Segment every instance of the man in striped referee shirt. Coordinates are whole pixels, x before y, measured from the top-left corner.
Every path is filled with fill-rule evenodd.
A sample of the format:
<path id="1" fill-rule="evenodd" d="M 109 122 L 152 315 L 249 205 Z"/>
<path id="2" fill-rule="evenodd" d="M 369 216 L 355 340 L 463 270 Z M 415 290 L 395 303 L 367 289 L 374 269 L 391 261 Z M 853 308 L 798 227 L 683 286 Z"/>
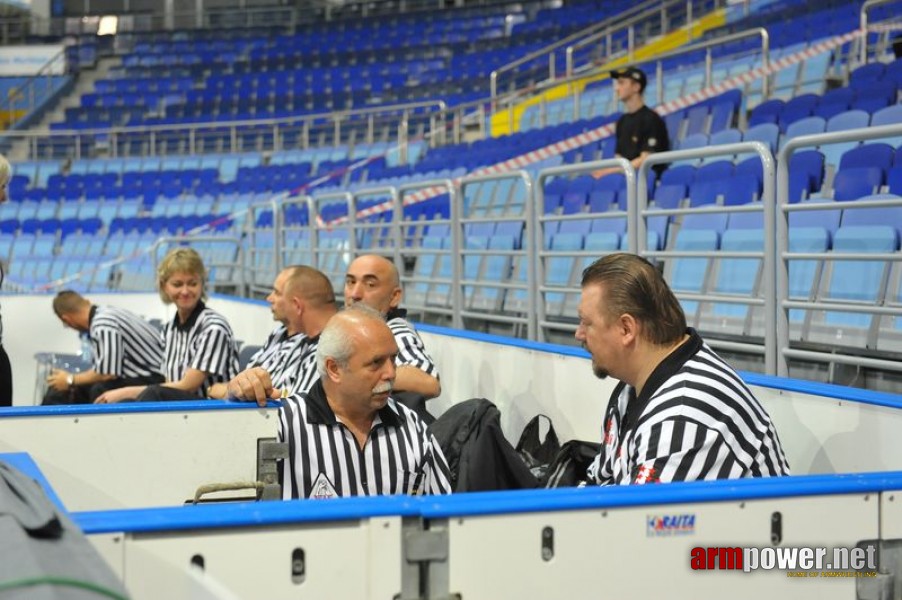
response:
<path id="1" fill-rule="evenodd" d="M 438 369 L 426 350 L 423 341 L 406 319 L 406 311 L 399 308 L 403 293 L 398 270 L 392 261 L 377 255 L 362 255 L 351 262 L 345 275 L 344 297 L 346 306 L 351 307 L 358 303 L 367 305 L 383 314 L 399 348 L 396 362 L 397 374 L 394 388 L 396 392 L 395 399 L 416 411 L 419 416 L 429 424 L 435 419 L 426 409 L 426 401 L 439 395 L 441 391 Z"/>
<path id="2" fill-rule="evenodd" d="M 251 357 L 248 367 L 227 383 L 211 387 L 210 396 L 216 398 L 230 398 L 243 401 L 255 401 L 261 406 L 265 406 L 268 399 L 280 398 L 282 392 L 291 393 L 306 393 L 319 377 L 316 367 L 315 354 L 319 337 L 327 322 L 338 311 L 331 282 L 321 271 L 308 266 L 297 265 L 285 268 L 275 279 L 272 292 L 267 297 L 274 319 L 282 323 L 273 330 L 260 350 Z"/>
<path id="3" fill-rule="evenodd" d="M 587 471 L 590 481 L 605 485 L 788 475 L 790 471 L 778 435 L 769 416 L 735 371 L 707 346 L 693 329 L 687 327 L 683 309 L 657 269 L 646 260 L 633 254 L 617 253 L 600 258 L 583 272 L 577 338 L 591 355 L 593 370 L 600 379 L 611 375 L 621 381 L 612 394 L 605 414 L 601 451 Z"/>
<path id="4" fill-rule="evenodd" d="M 143 319 L 124 309 L 106 306 L 96 306 L 76 292 L 67 289 L 58 293 L 53 302 L 54 311 L 64 325 L 89 335 L 93 350 L 93 368 L 77 374 L 54 368 L 47 380 L 48 388 L 43 401 L 44 405 L 67 404 L 83 404 L 92 402 L 105 391 L 131 385 L 144 385 L 163 382 L 164 378 L 161 372 L 163 349 L 159 333 Z"/>
<path id="5" fill-rule="evenodd" d="M 451 492 L 448 467 L 438 443 L 415 413 L 391 397 L 398 368 L 394 365 L 399 346 L 380 313 L 366 306 L 354 306 L 334 316 L 321 333 L 316 355 L 320 378 L 307 393 L 291 395 L 283 401 L 280 410 L 280 439 L 288 443 L 289 456 L 282 468 L 283 497 L 287 499 L 406 494 L 442 494 Z"/>

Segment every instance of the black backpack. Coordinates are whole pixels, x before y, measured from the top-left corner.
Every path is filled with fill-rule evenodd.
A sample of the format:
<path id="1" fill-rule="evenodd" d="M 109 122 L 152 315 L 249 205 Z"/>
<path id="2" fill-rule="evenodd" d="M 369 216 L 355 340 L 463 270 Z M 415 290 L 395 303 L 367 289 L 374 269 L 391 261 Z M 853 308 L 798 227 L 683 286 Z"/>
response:
<path id="1" fill-rule="evenodd" d="M 586 471 L 600 451 L 600 443 L 589 442 L 578 440 L 570 440 L 563 445 L 548 469 L 543 484 L 545 488 L 566 487 L 574 487 L 587 480 Z"/>
<path id="2" fill-rule="evenodd" d="M 429 425 L 429 431 L 435 436 L 449 465 L 452 487 L 455 492 L 518 489 L 539 487 L 539 482 L 519 454 L 504 436 L 500 424 L 500 412 L 492 402 L 482 398 L 474 398 L 454 405 Z"/>
<path id="3" fill-rule="evenodd" d="M 539 482 L 543 486 L 549 467 L 557 456 L 561 448 L 558 437 L 550 418 L 543 414 L 538 414 L 529 421 L 525 427 L 517 444 L 516 449 Z M 540 440 L 540 434 L 541 422 L 543 418 L 548 424 L 548 429 L 543 440 Z"/>

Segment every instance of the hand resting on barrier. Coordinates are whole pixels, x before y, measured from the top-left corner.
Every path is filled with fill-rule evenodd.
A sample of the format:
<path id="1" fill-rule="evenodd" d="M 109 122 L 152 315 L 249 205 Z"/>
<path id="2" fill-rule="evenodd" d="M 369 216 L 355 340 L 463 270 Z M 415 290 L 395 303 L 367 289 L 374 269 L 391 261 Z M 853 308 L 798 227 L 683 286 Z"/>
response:
<path id="1" fill-rule="evenodd" d="M 229 381 L 227 387 L 228 399 L 242 401 L 255 401 L 261 407 L 265 407 L 268 400 L 281 398 L 281 391 L 273 386 L 270 375 L 263 367 L 253 367 L 242 372 Z"/>

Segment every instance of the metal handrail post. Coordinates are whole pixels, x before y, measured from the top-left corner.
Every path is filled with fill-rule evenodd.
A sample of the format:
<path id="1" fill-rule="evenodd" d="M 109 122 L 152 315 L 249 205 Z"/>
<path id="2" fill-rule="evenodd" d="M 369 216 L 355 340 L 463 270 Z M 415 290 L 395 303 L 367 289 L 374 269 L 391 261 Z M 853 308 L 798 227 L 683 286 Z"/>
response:
<path id="1" fill-rule="evenodd" d="M 861 39 L 859 50 L 859 65 L 867 64 L 868 60 L 867 47 L 867 34 L 869 23 L 868 10 L 874 6 L 899 1 L 897 0 L 866 0 L 861 7 L 859 21 L 860 21 Z"/>
<path id="2" fill-rule="evenodd" d="M 528 172 L 523 170 L 489 174 L 468 176 L 461 179 L 459 186 L 461 200 L 466 197 L 465 189 L 469 185 L 488 182 L 514 179 L 522 182 L 526 191 L 525 198 L 526 217 L 523 221 L 526 228 L 526 239 L 527 247 L 524 252 L 527 262 L 527 306 L 526 317 L 527 335 L 529 339 L 535 340 L 536 324 L 536 315 L 533 290 L 536 289 L 529 276 L 533 272 L 531 258 L 534 249 L 532 232 L 535 225 L 535 209 L 533 181 Z M 460 212 L 460 221 L 457 228 L 461 233 L 468 222 L 482 217 L 463 216 L 462 200 Z M 473 253 L 473 250 L 462 250 L 455 254 L 455 262 L 462 266 L 465 254 Z M 464 283 L 458 281 L 457 286 L 461 296 L 462 305 Z M 516 217 L 498 217 L 506 222 L 522 220 Z"/>
<path id="3" fill-rule="evenodd" d="M 311 257 L 314 268 L 319 268 L 320 261 L 319 258 L 319 228 L 318 221 L 320 218 L 317 203 L 311 195 L 307 195 L 305 198 L 308 208 L 308 218 L 310 225 L 310 237 Z"/>
<path id="4" fill-rule="evenodd" d="M 403 207 L 405 204 L 405 198 L 408 192 L 419 190 L 425 190 L 431 188 L 444 188 L 448 193 L 451 210 L 458 204 L 457 199 L 457 191 L 454 182 L 449 179 L 438 179 L 436 180 L 428 180 L 409 183 L 397 187 L 398 199 L 399 204 Z M 403 217 L 402 211 L 399 225 L 402 229 L 402 238 L 404 225 L 409 225 Z M 403 247 L 403 243 L 399 247 L 399 256 Z M 452 311 L 452 321 L 454 320 L 453 309 Z M 449 226 L 452 230 L 454 226 Z"/>
<path id="5" fill-rule="evenodd" d="M 393 207 L 392 226 L 391 228 L 393 241 L 393 261 L 395 265 L 402 265 L 401 249 L 403 244 L 403 204 L 399 189 L 395 186 L 391 186 Z"/>
<path id="6" fill-rule="evenodd" d="M 529 291 L 527 295 L 527 335 L 529 339 L 534 341 L 538 339 L 538 317 L 536 307 L 536 294 L 537 284 L 535 266 L 535 261 L 538 255 L 540 238 L 537 233 L 537 222 L 538 208 L 535 199 L 536 193 L 534 184 L 527 172 L 523 172 L 527 188 L 526 199 L 526 225 L 530 247 L 527 256 L 527 286 Z"/>
<path id="7" fill-rule="evenodd" d="M 452 326 L 459 329 L 463 329 L 463 323 L 461 312 L 463 304 L 460 286 L 461 276 L 461 265 L 458 259 L 461 255 L 462 243 L 461 218 L 463 201 L 455 201 L 450 203 L 451 229 L 452 296 L 451 300 L 452 312 Z M 454 190 L 453 198 L 463 198 L 462 189 L 452 184 Z"/>
<path id="8" fill-rule="evenodd" d="M 545 280 L 545 271 L 544 262 L 540 256 L 540 252 L 543 247 L 543 232 L 538 230 L 540 220 L 538 213 L 540 207 L 544 207 L 544 193 L 545 183 L 550 177 L 569 175 L 580 173 L 590 173 L 596 170 L 614 167 L 619 168 L 624 172 L 628 193 L 632 187 L 633 193 L 632 197 L 628 196 L 628 202 L 635 204 L 635 172 L 629 160 L 620 157 L 543 169 L 537 175 L 533 189 L 534 202 L 532 220 L 534 224 L 532 237 L 533 245 L 531 256 L 532 262 L 530 272 L 532 278 L 529 284 L 531 314 L 536 315 L 537 322 L 536 327 L 539 341 L 547 341 L 545 333 L 546 327 L 539 327 L 539 323 L 544 323 L 547 319 L 544 299 L 540 288 Z M 627 226 L 629 231 L 629 218 L 627 214 Z"/>
<path id="9" fill-rule="evenodd" d="M 277 196 L 269 201 L 273 216 L 274 253 L 275 251 L 274 262 L 274 266 L 276 274 L 280 273 L 284 267 L 283 262 L 283 225 L 284 223 L 281 204 Z"/>
<path id="10" fill-rule="evenodd" d="M 760 142 L 744 142 L 733 144 L 727 144 L 695 149 L 672 151 L 652 154 L 641 165 L 638 174 L 638 192 L 637 204 L 642 205 L 641 211 L 637 210 L 638 221 L 636 229 L 640 247 L 647 249 L 647 234 L 641 225 L 645 223 L 645 217 L 657 214 L 664 215 L 685 211 L 685 209 L 653 211 L 647 209 L 647 183 L 649 170 L 655 165 L 671 163 L 677 161 L 720 156 L 730 156 L 740 154 L 756 154 L 762 162 L 764 180 L 761 200 L 763 213 L 765 239 L 762 260 L 762 270 L 763 292 L 765 303 L 765 369 L 768 374 L 774 375 L 778 374 L 778 351 L 776 272 L 774 263 L 777 245 L 775 228 L 776 210 L 775 175 L 775 163 L 769 148 Z M 709 210 L 705 208 L 696 209 L 696 212 L 720 212 L 745 210 L 741 207 L 713 207 Z"/>
<path id="11" fill-rule="evenodd" d="M 815 147 L 827 144 L 854 141 L 864 141 L 902 135 L 902 123 L 884 126 L 872 127 L 797 137 L 788 141 L 778 154 L 777 169 L 777 201 L 775 210 L 781 213 L 775 217 L 778 231 L 775 253 L 777 261 L 776 270 L 777 296 L 777 328 L 778 376 L 786 377 L 789 373 L 786 357 L 790 350 L 788 311 L 789 295 L 788 264 L 789 245 L 788 244 L 789 170 L 788 166 L 792 156 L 797 149 Z M 859 200 L 855 205 L 868 206 L 869 201 Z M 823 209 L 828 207 L 820 205 L 811 205 L 812 209 Z M 792 350 L 792 355 L 797 356 L 800 351 Z M 837 363 L 843 360 L 834 359 Z"/>
<path id="12" fill-rule="evenodd" d="M 379 228 L 370 223 L 362 224 L 358 224 L 357 217 L 360 210 L 358 206 L 360 198 L 364 197 L 388 194 L 390 203 L 393 209 L 392 222 L 390 229 L 393 242 L 393 255 L 397 258 L 399 254 L 398 249 L 400 242 L 400 233 L 396 224 L 400 222 L 397 211 L 398 202 L 398 189 L 394 186 L 383 186 L 363 189 L 350 193 L 349 216 L 349 221 L 352 214 L 354 218 L 351 222 L 352 229 L 351 233 L 356 242 L 359 227 L 361 232 L 372 230 L 374 231 Z M 355 245 L 355 250 L 359 249 Z"/>

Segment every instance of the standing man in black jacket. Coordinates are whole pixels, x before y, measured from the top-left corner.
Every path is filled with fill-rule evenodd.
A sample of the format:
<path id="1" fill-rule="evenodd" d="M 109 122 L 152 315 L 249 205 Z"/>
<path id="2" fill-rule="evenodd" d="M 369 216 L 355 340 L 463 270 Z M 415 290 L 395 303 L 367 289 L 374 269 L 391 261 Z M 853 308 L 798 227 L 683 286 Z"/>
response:
<path id="1" fill-rule="evenodd" d="M 617 140 L 615 154 L 630 161 L 634 169 L 638 169 L 651 153 L 670 151 L 670 142 L 667 127 L 661 116 L 645 104 L 644 91 L 647 85 L 647 78 L 645 73 L 637 67 L 629 67 L 611 72 L 616 94 L 624 106 L 624 113 L 617 121 L 615 133 Z M 595 171 L 592 175 L 600 177 L 620 170 L 614 168 Z M 655 166 L 658 176 L 667 165 Z"/>

